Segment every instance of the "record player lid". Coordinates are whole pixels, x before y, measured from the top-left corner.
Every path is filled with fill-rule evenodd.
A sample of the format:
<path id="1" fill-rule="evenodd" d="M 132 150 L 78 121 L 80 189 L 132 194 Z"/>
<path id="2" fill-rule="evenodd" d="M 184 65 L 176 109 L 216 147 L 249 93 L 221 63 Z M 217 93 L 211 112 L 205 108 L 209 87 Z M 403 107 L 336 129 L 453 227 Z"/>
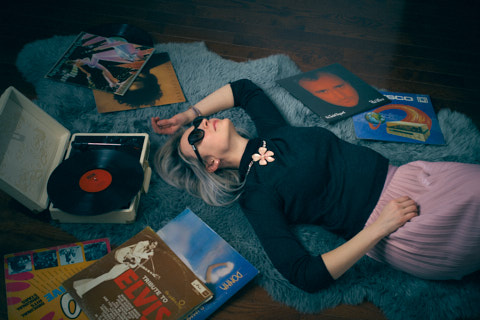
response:
<path id="1" fill-rule="evenodd" d="M 43 211 L 48 207 L 47 182 L 51 173 L 63 159 L 71 135 L 69 131 L 15 88 L 9 86 L 0 98 L 0 188 L 32 211 Z"/>

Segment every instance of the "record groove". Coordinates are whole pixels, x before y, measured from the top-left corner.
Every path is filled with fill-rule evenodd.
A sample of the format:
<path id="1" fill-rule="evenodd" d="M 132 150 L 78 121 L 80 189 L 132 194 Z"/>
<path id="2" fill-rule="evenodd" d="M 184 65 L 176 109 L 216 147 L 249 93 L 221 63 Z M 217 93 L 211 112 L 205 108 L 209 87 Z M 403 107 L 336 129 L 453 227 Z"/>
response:
<path id="1" fill-rule="evenodd" d="M 47 192 L 54 206 L 65 212 L 78 215 L 96 215 L 120 209 L 128 205 L 140 190 L 144 177 L 143 169 L 138 159 L 124 152 L 106 149 L 104 150 L 93 150 L 80 153 L 65 160 L 51 173 L 47 186 Z"/>

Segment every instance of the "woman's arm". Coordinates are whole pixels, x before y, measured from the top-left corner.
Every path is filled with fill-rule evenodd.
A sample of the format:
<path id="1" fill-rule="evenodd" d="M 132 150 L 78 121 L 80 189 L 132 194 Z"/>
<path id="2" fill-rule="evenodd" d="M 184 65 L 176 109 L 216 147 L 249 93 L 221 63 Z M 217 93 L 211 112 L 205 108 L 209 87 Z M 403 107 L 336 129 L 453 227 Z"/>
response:
<path id="1" fill-rule="evenodd" d="M 417 208 L 415 202 L 407 197 L 403 197 L 393 200 L 386 205 L 378 219 L 372 224 L 361 231 L 354 237 L 340 246 L 321 255 L 311 255 L 291 229 L 279 205 L 268 191 L 256 190 L 249 198 L 241 198 L 241 206 L 274 266 L 290 283 L 307 292 L 313 293 L 327 287 L 347 271 L 373 247 L 381 239 L 397 229 L 417 214 Z M 259 199 L 264 202 L 259 205 Z"/>
<path id="2" fill-rule="evenodd" d="M 390 201 L 383 209 L 378 219 L 372 224 L 366 227 L 350 240 L 337 248 L 322 255 L 323 260 L 327 269 L 333 278 L 337 279 L 342 275 L 350 268 L 372 248 L 383 238 L 396 230 L 418 214 L 418 209 L 416 203 L 408 197 L 404 196 Z"/>
<path id="3" fill-rule="evenodd" d="M 234 98 L 230 84 L 228 84 L 218 89 L 201 100 L 193 106 L 201 115 L 206 116 L 213 114 L 217 112 L 231 108 L 234 106 Z M 161 119 L 158 117 L 152 117 L 151 122 L 153 130 L 157 133 L 162 134 L 172 134 L 175 132 L 181 127 L 193 121 L 197 116 L 197 112 L 192 108 L 190 108 L 185 111 L 177 114 L 169 119 Z"/>
<path id="4" fill-rule="evenodd" d="M 287 123 L 277 108 L 261 88 L 249 80 L 245 79 L 241 79 L 226 85 L 218 89 L 201 100 L 192 107 L 185 111 L 177 114 L 169 119 L 161 119 L 155 116 L 151 120 L 153 129 L 156 133 L 163 134 L 172 134 L 185 125 L 191 122 L 197 115 L 196 109 L 202 116 L 207 116 L 237 106 L 243 108 L 254 122 L 259 134 L 288 124 Z"/>
<path id="5" fill-rule="evenodd" d="M 244 109 L 254 123 L 259 136 L 263 136 L 272 130 L 288 125 L 286 121 L 271 99 L 267 96 L 263 90 L 254 83 L 248 80 L 240 80 L 232 83 L 232 88 L 234 99 L 234 103 L 235 105 Z"/>

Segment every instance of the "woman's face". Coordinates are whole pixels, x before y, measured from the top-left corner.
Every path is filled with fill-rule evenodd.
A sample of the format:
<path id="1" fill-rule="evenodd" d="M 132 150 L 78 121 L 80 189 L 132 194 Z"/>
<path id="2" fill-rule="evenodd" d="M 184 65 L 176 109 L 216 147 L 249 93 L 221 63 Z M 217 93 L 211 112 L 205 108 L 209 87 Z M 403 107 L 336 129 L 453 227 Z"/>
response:
<path id="1" fill-rule="evenodd" d="M 298 82 L 301 86 L 315 96 L 331 104 L 344 107 L 353 107 L 357 105 L 359 100 L 359 96 L 355 88 L 353 88 L 350 84 L 334 74 L 324 73 L 321 73 L 316 80 L 302 79 Z"/>
<path id="2" fill-rule="evenodd" d="M 222 159 L 230 151 L 230 140 L 232 133 L 236 132 L 233 123 L 228 119 L 210 118 L 212 119 L 204 119 L 197 128 L 204 130 L 204 135 L 203 139 L 195 144 L 195 146 L 200 154 L 204 162 L 208 162 L 210 158 Z M 194 127 L 192 126 L 186 130 L 182 136 L 180 142 L 180 149 L 183 155 L 184 155 L 188 158 L 196 158 L 195 152 L 188 141 L 188 135 L 193 131 Z"/>

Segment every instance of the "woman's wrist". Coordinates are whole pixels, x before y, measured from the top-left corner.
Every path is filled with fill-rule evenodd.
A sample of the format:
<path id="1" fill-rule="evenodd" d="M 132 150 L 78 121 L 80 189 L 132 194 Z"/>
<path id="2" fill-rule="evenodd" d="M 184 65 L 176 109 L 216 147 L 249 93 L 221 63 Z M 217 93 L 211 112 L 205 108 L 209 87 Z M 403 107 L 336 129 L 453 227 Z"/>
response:
<path id="1" fill-rule="evenodd" d="M 195 115 L 195 118 L 198 117 L 202 116 L 202 114 L 198 108 L 193 105 L 188 109 L 191 109 Z"/>
<path id="2" fill-rule="evenodd" d="M 183 112 L 183 113 L 185 116 L 185 121 L 184 125 L 186 125 L 192 122 L 197 116 L 197 112 L 191 107 L 188 108 L 188 109 Z"/>
<path id="3" fill-rule="evenodd" d="M 377 220 L 370 225 L 364 228 L 369 230 L 370 235 L 377 239 L 379 241 L 390 234 L 380 223 L 378 220 Z"/>

